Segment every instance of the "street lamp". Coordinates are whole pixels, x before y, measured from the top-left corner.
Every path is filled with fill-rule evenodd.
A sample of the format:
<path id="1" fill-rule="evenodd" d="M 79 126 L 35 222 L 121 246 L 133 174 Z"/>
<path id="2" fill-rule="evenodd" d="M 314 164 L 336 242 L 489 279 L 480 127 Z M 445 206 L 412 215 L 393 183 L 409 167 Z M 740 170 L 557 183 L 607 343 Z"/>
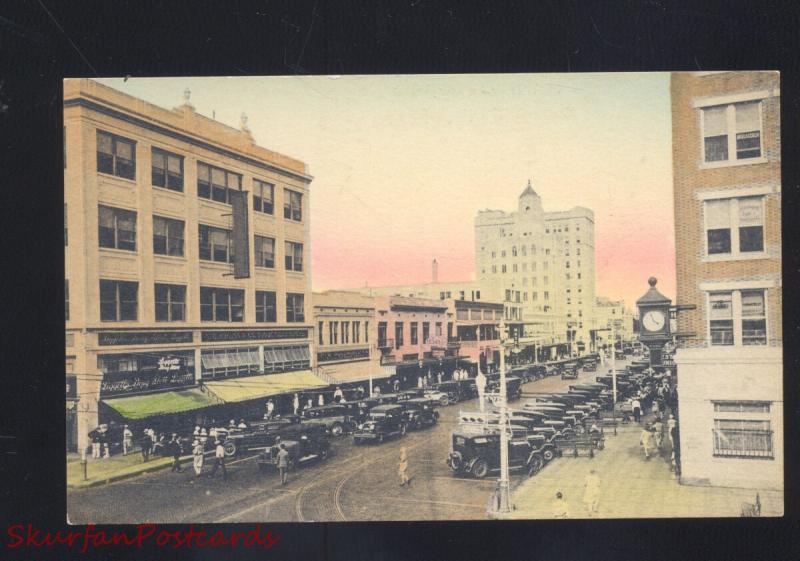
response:
<path id="1" fill-rule="evenodd" d="M 505 354 L 508 338 L 508 329 L 503 320 L 498 326 L 500 333 L 500 345 L 501 349 L 500 358 L 500 420 L 499 424 L 500 430 L 500 474 L 498 482 L 498 501 L 495 505 L 497 512 L 504 513 L 510 512 L 510 501 L 508 453 L 507 410 L 507 396 L 505 364 Z"/>

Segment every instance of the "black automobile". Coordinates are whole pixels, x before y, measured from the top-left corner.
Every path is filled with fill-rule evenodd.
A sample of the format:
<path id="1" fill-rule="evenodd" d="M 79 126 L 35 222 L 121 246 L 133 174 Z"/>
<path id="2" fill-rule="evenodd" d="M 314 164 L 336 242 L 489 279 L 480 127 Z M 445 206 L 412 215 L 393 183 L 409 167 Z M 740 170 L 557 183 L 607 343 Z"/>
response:
<path id="1" fill-rule="evenodd" d="M 448 403 L 456 403 L 464 399 L 468 399 L 468 397 L 462 394 L 462 388 L 458 380 L 452 380 L 446 381 L 434 385 L 432 389 L 447 395 L 448 399 Z"/>
<path id="2" fill-rule="evenodd" d="M 281 444 L 285 447 L 288 453 L 288 470 L 312 460 L 326 460 L 329 454 L 330 446 L 330 439 L 326 433 L 316 430 L 304 430 L 291 434 L 287 434 L 287 438 L 280 437 L 280 441 L 275 443 L 259 454 L 257 460 L 260 471 L 267 471 L 278 467 L 278 454 Z"/>
<path id="3" fill-rule="evenodd" d="M 522 379 L 515 376 L 506 376 L 506 385 L 508 400 L 512 401 L 521 397 L 522 389 Z M 487 392 L 494 393 L 499 392 L 500 386 L 500 374 L 491 374 L 488 378 L 486 389 Z"/>
<path id="4" fill-rule="evenodd" d="M 593 360 L 588 360 L 584 361 L 583 368 L 584 371 L 589 372 L 593 372 L 597 370 L 597 361 L 592 359 Z"/>
<path id="5" fill-rule="evenodd" d="M 578 369 L 576 365 L 565 365 L 561 371 L 561 379 L 578 379 Z"/>
<path id="6" fill-rule="evenodd" d="M 371 409 L 368 416 L 364 422 L 358 425 L 358 427 L 353 433 L 354 444 L 361 444 L 367 441 L 376 441 L 381 444 L 386 438 L 394 436 L 401 436 L 405 435 L 407 428 L 407 424 L 403 406 L 396 404 L 387 404 L 385 405 L 379 405 Z"/>
<path id="7" fill-rule="evenodd" d="M 438 421 L 440 415 L 438 411 L 433 407 L 428 399 L 424 398 L 416 398 L 401 402 L 403 406 L 408 430 L 415 430 L 435 425 Z"/>
<path id="8" fill-rule="evenodd" d="M 446 461 L 455 474 L 466 474 L 479 479 L 486 477 L 491 472 L 497 472 L 500 468 L 500 431 L 493 431 L 476 434 L 470 431 L 457 431 L 452 434 L 452 448 Z M 508 461 L 510 470 L 524 470 L 530 475 L 534 475 L 545 465 L 543 450 L 552 448 L 543 435 L 527 435 L 527 431 L 515 428 L 508 442 Z"/>
<path id="9" fill-rule="evenodd" d="M 358 403 L 334 403 L 307 409 L 302 412 L 302 423 L 305 425 L 311 425 L 316 424 L 324 426 L 331 435 L 336 437 L 351 431 L 356 428 L 358 415 Z"/>
<path id="10" fill-rule="evenodd" d="M 273 419 L 253 422 L 245 429 L 230 428 L 222 439 L 226 457 L 233 457 L 249 450 L 262 449 L 272 445 L 274 441 L 274 437 L 284 429 L 296 425 L 300 422 L 300 418 L 295 416 L 288 416 L 284 417 L 277 417 Z M 214 440 L 209 437 L 209 441 Z"/>

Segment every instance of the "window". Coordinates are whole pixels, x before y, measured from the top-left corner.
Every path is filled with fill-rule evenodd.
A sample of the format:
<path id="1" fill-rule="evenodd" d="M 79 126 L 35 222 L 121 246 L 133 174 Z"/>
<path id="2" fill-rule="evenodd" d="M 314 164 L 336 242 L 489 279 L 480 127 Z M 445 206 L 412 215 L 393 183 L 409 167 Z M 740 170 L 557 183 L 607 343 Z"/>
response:
<path id="1" fill-rule="evenodd" d="M 435 325 L 435 334 L 437 337 L 441 337 L 442 335 L 442 323 L 440 322 L 436 322 Z"/>
<path id="2" fill-rule="evenodd" d="M 491 257 L 492 259 L 496 258 L 496 252 L 494 251 L 491 252 Z"/>
<path id="3" fill-rule="evenodd" d="M 255 179 L 253 181 L 253 208 L 255 211 L 271 215 L 274 214 L 274 185 Z"/>
<path id="4" fill-rule="evenodd" d="M 403 322 L 395 322 L 395 348 L 398 349 L 404 345 L 403 334 Z"/>
<path id="5" fill-rule="evenodd" d="M 492 273 L 496 274 L 497 273 L 497 269 L 496 265 L 492 265 Z"/>
<path id="6" fill-rule="evenodd" d="M 181 285 L 160 284 L 155 283 L 155 320 L 161 322 L 185 321 L 186 317 L 185 313 L 186 299 L 186 287 Z"/>
<path id="7" fill-rule="evenodd" d="M 422 327 L 423 325 L 423 331 L 422 336 L 423 344 L 426 344 L 430 342 L 430 323 L 428 322 L 423 322 Z"/>
<path id="8" fill-rule="evenodd" d="M 769 420 L 715 419 L 713 433 L 713 455 L 720 457 L 737 457 L 774 458 L 773 452 L 772 433 Z"/>
<path id="9" fill-rule="evenodd" d="M 744 401 L 716 401 L 714 404 L 714 411 L 717 412 L 753 413 L 770 413 L 770 402 Z"/>
<path id="10" fill-rule="evenodd" d="M 410 325 L 410 341 L 411 345 L 418 345 L 418 323 L 413 321 Z"/>
<path id="11" fill-rule="evenodd" d="M 745 197 L 744 198 L 711 200 L 705 201 L 705 224 L 707 235 L 707 255 L 724 254 L 737 255 L 741 253 L 760 252 L 764 250 L 763 217 L 763 197 Z"/>
<path id="12" fill-rule="evenodd" d="M 310 368 L 310 351 L 308 345 L 302 346 L 294 345 L 296 346 L 272 347 L 264 347 L 264 371 L 269 373 L 305 369 Z"/>
<path id="13" fill-rule="evenodd" d="M 157 216 L 153 216 L 153 250 L 154 254 L 175 256 L 184 256 L 184 221 Z"/>
<path id="14" fill-rule="evenodd" d="M 108 280 L 100 280 L 100 307 L 101 321 L 136 321 L 138 316 L 138 282 L 132 282 Z"/>
<path id="15" fill-rule="evenodd" d="M 233 263 L 233 246 L 232 244 L 231 231 L 201 224 L 199 226 L 199 256 L 201 260 L 212 261 L 226 263 Z"/>
<path id="16" fill-rule="evenodd" d="M 215 379 L 256 374 L 260 372 L 260 361 L 257 347 L 243 348 L 211 349 L 201 351 L 201 378 L 206 379 Z"/>
<path id="17" fill-rule="evenodd" d="M 298 221 L 302 221 L 302 194 L 288 189 L 284 189 L 284 218 Z"/>
<path id="18" fill-rule="evenodd" d="M 545 275 L 543 278 L 543 284 L 547 285 L 548 283 L 549 285 L 549 276 Z"/>
<path id="19" fill-rule="evenodd" d="M 338 327 L 339 323 L 332 320 L 329 324 L 329 344 L 334 345 L 338 344 Z"/>
<path id="20" fill-rule="evenodd" d="M 358 321 L 353 321 L 352 324 L 352 342 L 355 343 L 360 343 L 360 322 Z"/>
<path id="21" fill-rule="evenodd" d="M 103 132 L 97 130 L 97 171 L 100 172 L 132 180 L 135 179 L 135 142 L 118 136 Z"/>
<path id="22" fill-rule="evenodd" d="M 702 109 L 702 117 L 704 152 L 704 161 L 708 163 L 743 160 L 761 157 L 762 152 L 761 143 L 761 100 L 707 107 Z"/>
<path id="23" fill-rule="evenodd" d="M 205 287 L 200 287 L 201 314 L 201 321 L 244 322 L 244 291 L 240 289 L 228 289 Z"/>
<path id="24" fill-rule="evenodd" d="M 136 251 L 136 214 L 135 212 L 104 206 L 99 206 L 99 246 L 103 248 L 111 248 L 132 251 Z"/>
<path id="25" fill-rule="evenodd" d="M 369 343 L 369 322 L 365 320 L 364 325 L 364 337 L 365 343 Z"/>
<path id="26" fill-rule="evenodd" d="M 720 345 L 767 345 L 767 334 L 765 300 L 765 290 L 749 290 L 709 293 L 709 322 L 710 344 L 715 346 Z M 741 316 L 737 317 L 733 312 L 737 309 L 741 310 Z"/>
<path id="27" fill-rule="evenodd" d="M 258 235 L 254 236 L 255 267 L 270 268 L 274 268 L 275 264 L 275 239 Z"/>
<path id="28" fill-rule="evenodd" d="M 304 312 L 304 295 L 299 293 L 287 293 L 286 298 L 286 321 L 290 323 L 301 323 L 305 321 Z"/>
<path id="29" fill-rule="evenodd" d="M 69 281 L 65 279 L 65 320 L 69 320 Z"/>
<path id="30" fill-rule="evenodd" d="M 501 272 L 504 273 L 506 273 L 507 269 L 506 271 L 506 266 L 504 263 L 501 268 Z"/>
<path id="31" fill-rule="evenodd" d="M 151 179 L 152 185 L 179 192 L 183 192 L 183 157 L 156 148 L 152 148 Z"/>
<path id="32" fill-rule="evenodd" d="M 342 330 L 341 328 L 342 334 L 342 344 L 347 344 L 351 341 L 349 340 L 350 330 L 350 321 L 342 321 L 341 324 Z"/>
<path id="33" fill-rule="evenodd" d="M 276 292 L 272 291 L 255 291 L 256 301 L 255 305 L 256 315 L 256 322 L 265 323 L 277 322 Z"/>
<path id="34" fill-rule="evenodd" d="M 516 273 L 518 272 L 518 267 L 516 263 L 514 264 L 513 265 L 513 272 Z"/>
<path id="35" fill-rule="evenodd" d="M 459 291 L 459 298 L 460 300 L 464 300 L 465 298 L 465 291 L 461 290 L 463 291 Z"/>
<path id="36" fill-rule="evenodd" d="M 538 299 L 538 292 L 535 291 L 531 293 L 531 300 L 533 301 L 537 301 Z"/>
<path id="37" fill-rule="evenodd" d="M 479 290 L 475 291 L 475 298 L 476 300 L 480 300 L 481 299 L 481 295 Z"/>
<path id="38" fill-rule="evenodd" d="M 549 300 L 549 293 L 548 291 L 544 291 L 543 296 L 544 300 Z"/>
<path id="39" fill-rule="evenodd" d="M 501 252 L 501 257 L 506 257 L 506 252 L 507 251 L 503 250 Z"/>
<path id="40" fill-rule="evenodd" d="M 320 346 L 324 345 L 323 330 L 324 322 L 320 321 L 319 323 L 318 321 L 318 343 Z"/>
<path id="41" fill-rule="evenodd" d="M 581 251 L 580 248 L 577 248 L 576 251 L 576 255 L 579 256 L 581 255 Z"/>
<path id="42" fill-rule="evenodd" d="M 286 241 L 285 244 L 285 270 L 302 272 L 303 268 L 303 245 L 299 243 L 291 242 Z"/>
<path id="43" fill-rule="evenodd" d="M 517 250 L 516 246 L 513 246 L 512 249 L 512 256 L 515 257 L 517 256 Z"/>
<path id="44" fill-rule="evenodd" d="M 378 348 L 387 347 L 387 322 L 378 322 Z"/>
<path id="45" fill-rule="evenodd" d="M 229 203 L 228 190 L 241 190 L 241 175 L 216 167 L 202 163 L 198 163 L 198 180 L 197 185 L 198 193 L 198 197 L 225 203 Z"/>

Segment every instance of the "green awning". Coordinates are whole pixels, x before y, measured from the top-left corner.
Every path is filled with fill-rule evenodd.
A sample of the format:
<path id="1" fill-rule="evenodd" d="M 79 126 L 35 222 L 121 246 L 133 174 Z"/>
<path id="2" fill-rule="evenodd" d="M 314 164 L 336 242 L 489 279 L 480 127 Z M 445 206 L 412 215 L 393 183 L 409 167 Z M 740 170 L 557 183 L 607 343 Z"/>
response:
<path id="1" fill-rule="evenodd" d="M 218 400 L 196 388 L 192 388 L 184 390 L 170 391 L 152 394 L 108 399 L 102 401 L 127 419 L 136 420 L 158 415 L 186 412 L 218 404 Z"/>
<path id="2" fill-rule="evenodd" d="M 205 382 L 204 387 L 224 402 L 237 402 L 300 391 L 325 387 L 329 384 L 316 376 L 309 370 L 303 370 L 294 372 L 235 378 Z"/>

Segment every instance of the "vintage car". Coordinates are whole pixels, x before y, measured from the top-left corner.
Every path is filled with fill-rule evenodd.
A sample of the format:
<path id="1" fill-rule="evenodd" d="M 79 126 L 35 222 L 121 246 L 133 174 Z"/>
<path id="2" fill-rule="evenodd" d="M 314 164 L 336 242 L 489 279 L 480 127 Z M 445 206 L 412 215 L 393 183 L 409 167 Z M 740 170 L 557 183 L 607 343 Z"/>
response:
<path id="1" fill-rule="evenodd" d="M 576 365 L 570 365 L 566 365 L 562 367 L 561 372 L 561 379 L 578 379 L 578 369 Z"/>
<path id="2" fill-rule="evenodd" d="M 330 441 L 327 433 L 316 431 L 300 431 L 291 438 L 282 438 L 259 454 L 257 460 L 259 468 L 262 472 L 273 469 L 277 469 L 279 446 L 284 445 L 288 453 L 288 469 L 292 469 L 296 466 L 312 460 L 326 460 L 329 454 L 330 446 Z"/>
<path id="3" fill-rule="evenodd" d="M 371 409 L 365 421 L 359 425 L 353 433 L 354 444 L 361 444 L 367 441 L 376 441 L 381 444 L 388 437 L 405 435 L 407 428 L 406 419 L 403 406 L 396 404 L 377 405 Z"/>
<path id="4" fill-rule="evenodd" d="M 515 376 L 506 376 L 506 384 L 508 400 L 512 401 L 521 397 L 522 389 L 522 379 Z M 486 389 L 486 393 L 495 393 L 499 392 L 500 384 L 500 374 L 491 374 L 488 378 Z"/>
<path id="5" fill-rule="evenodd" d="M 587 372 L 593 372 L 597 370 L 597 368 L 598 364 L 596 360 L 592 359 L 593 360 L 588 360 L 584 361 L 583 366 L 583 370 Z"/>
<path id="6" fill-rule="evenodd" d="M 452 448 L 446 461 L 455 474 L 467 474 L 479 479 L 486 477 L 491 472 L 497 472 L 500 468 L 500 432 L 496 430 L 479 433 L 469 430 L 458 430 L 452 434 Z M 526 430 L 512 427 L 512 435 L 508 442 L 508 461 L 510 470 L 523 470 L 531 476 L 538 472 L 545 464 L 543 451 L 554 449 L 553 445 L 547 442 L 544 435 L 528 435 Z"/>
<path id="7" fill-rule="evenodd" d="M 407 430 L 414 430 L 426 427 L 433 426 L 439 419 L 439 413 L 433 406 L 427 398 L 415 398 L 401 403 L 403 407 L 406 420 Z"/>
<path id="8" fill-rule="evenodd" d="M 433 386 L 433 389 L 438 392 L 447 396 L 447 403 L 456 403 L 464 399 L 469 399 L 469 397 L 462 394 L 462 388 L 458 380 L 451 380 L 442 382 Z"/>
<path id="9" fill-rule="evenodd" d="M 302 424 L 307 425 L 318 424 L 324 426 L 329 433 L 335 437 L 340 436 L 345 433 L 350 432 L 356 427 L 359 415 L 357 403 L 348 403 L 334 403 L 307 409 L 302 412 Z"/>
<path id="10" fill-rule="evenodd" d="M 218 433 L 218 437 L 222 440 L 226 457 L 231 457 L 241 454 L 245 451 L 263 449 L 273 444 L 275 436 L 288 427 L 298 426 L 300 418 L 295 416 L 285 416 L 262 421 L 253 422 L 245 429 L 234 428 L 226 429 L 224 435 Z M 213 438 L 209 438 L 207 442 L 212 442 Z"/>

